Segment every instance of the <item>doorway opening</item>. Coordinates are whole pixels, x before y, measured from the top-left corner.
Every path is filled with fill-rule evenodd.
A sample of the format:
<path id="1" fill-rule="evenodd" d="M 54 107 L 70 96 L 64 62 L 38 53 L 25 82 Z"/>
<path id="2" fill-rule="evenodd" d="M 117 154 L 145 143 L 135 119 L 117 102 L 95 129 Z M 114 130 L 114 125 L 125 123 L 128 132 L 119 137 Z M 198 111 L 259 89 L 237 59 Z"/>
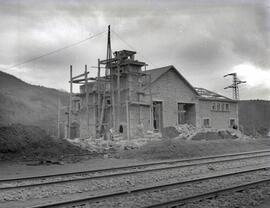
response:
<path id="1" fill-rule="evenodd" d="M 195 125 L 195 104 L 189 103 L 178 103 L 178 111 L 177 122 L 179 125 L 184 124 L 190 124 Z"/>
<path id="2" fill-rule="evenodd" d="M 162 114 L 163 110 L 162 103 L 161 101 L 154 101 L 153 104 L 153 126 L 155 130 L 159 130 L 160 131 L 163 127 L 163 112 Z"/>

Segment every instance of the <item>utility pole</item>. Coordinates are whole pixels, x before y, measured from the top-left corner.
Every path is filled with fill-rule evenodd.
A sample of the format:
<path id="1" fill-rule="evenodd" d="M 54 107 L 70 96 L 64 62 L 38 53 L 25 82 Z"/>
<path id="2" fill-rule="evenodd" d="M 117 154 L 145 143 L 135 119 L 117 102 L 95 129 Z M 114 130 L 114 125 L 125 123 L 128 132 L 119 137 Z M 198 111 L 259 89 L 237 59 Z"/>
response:
<path id="1" fill-rule="evenodd" d="M 238 85 L 244 83 L 246 83 L 246 81 L 242 81 L 237 78 L 237 73 L 231 73 L 224 75 L 224 77 L 231 76 L 233 77 L 233 84 L 224 88 L 225 89 L 232 88 L 233 92 L 232 91 L 233 99 L 235 100 L 239 100 L 240 96 L 239 98 L 239 89 Z"/>

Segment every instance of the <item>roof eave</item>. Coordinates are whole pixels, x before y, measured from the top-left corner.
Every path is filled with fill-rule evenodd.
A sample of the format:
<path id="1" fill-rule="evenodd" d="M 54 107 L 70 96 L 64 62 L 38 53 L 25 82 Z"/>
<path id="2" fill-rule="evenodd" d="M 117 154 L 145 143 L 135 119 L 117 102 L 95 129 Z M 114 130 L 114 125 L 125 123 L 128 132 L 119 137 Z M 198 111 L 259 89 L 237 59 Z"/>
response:
<path id="1" fill-rule="evenodd" d="M 200 100 L 215 101 L 227 102 L 238 103 L 238 101 L 237 100 L 227 99 L 213 98 L 207 98 L 199 96 L 197 98 Z"/>

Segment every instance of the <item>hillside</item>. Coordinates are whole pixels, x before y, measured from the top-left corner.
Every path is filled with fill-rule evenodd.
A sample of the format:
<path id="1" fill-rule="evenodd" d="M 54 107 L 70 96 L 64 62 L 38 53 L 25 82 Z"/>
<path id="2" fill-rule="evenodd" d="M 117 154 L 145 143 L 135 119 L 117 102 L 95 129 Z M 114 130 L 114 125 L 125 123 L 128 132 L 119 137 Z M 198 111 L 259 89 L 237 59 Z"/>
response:
<path id="1" fill-rule="evenodd" d="M 239 102 L 239 122 L 240 124 L 243 128 L 245 134 L 250 135 L 257 135 L 255 134 L 266 135 L 270 130 L 270 101 L 260 100 L 244 100 Z"/>
<path id="2" fill-rule="evenodd" d="M 0 126 L 4 126 L 8 125 L 12 123 L 20 123 L 28 125 L 35 125 L 40 127 L 44 129 L 48 132 L 52 133 L 56 135 L 57 121 L 57 113 L 58 97 L 63 105 L 67 105 L 68 101 L 68 93 L 60 91 L 55 89 L 43 87 L 41 86 L 31 85 L 9 74 L 0 71 Z"/>

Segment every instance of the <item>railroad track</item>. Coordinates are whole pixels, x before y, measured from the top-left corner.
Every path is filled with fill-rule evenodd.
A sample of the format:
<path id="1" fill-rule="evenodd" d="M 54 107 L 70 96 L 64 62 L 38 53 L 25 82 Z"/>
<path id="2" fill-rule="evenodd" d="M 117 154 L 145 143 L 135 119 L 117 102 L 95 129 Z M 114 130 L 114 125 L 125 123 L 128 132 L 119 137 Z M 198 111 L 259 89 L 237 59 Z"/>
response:
<path id="1" fill-rule="evenodd" d="M 260 184 L 270 183 L 270 177 L 269 179 L 265 179 L 253 181 L 248 183 L 233 186 L 217 190 L 207 192 L 195 195 L 189 196 L 190 197 L 181 198 L 174 200 L 158 203 L 151 205 L 143 207 L 144 208 L 155 208 L 174 207 L 181 206 L 187 203 L 212 198 L 216 197 L 219 195 L 233 192 L 242 191 L 246 189 L 251 188 L 255 186 L 262 185 Z"/>
<path id="2" fill-rule="evenodd" d="M 87 197 L 45 204 L 32 206 L 31 208 L 52 208 L 56 207 L 60 208 L 65 207 L 79 208 L 89 207 L 93 208 L 98 207 L 143 207 L 147 208 L 158 207 L 174 207 L 190 201 L 198 200 L 215 196 L 218 194 L 233 191 L 241 190 L 260 184 L 270 182 L 270 165 L 266 166 L 262 166 L 254 168 L 250 168 L 239 171 L 226 171 L 222 173 L 217 173 L 209 175 L 205 175 L 197 178 L 191 178 L 183 181 L 167 182 L 169 183 L 150 186 L 140 187 L 128 190 L 111 193 L 103 194 L 92 197 Z"/>
<path id="3" fill-rule="evenodd" d="M 235 161 L 247 161 L 252 159 L 265 158 L 270 157 L 270 150 L 263 150 L 259 151 L 245 152 L 233 154 L 227 154 L 214 156 L 193 158 L 189 159 L 173 160 L 162 161 L 160 162 L 144 163 L 136 165 L 132 165 L 119 167 L 110 168 L 95 170 L 88 170 L 84 171 L 63 173 L 59 174 L 45 175 L 29 177 L 20 178 L 0 179 L 0 190 L 10 190 L 15 189 L 42 186 L 60 184 L 66 182 L 76 182 L 94 179 L 97 179 L 113 177 L 118 177 L 128 175 L 143 173 L 157 172 L 157 171 L 177 169 L 198 166 L 232 162 Z"/>
<path id="4" fill-rule="evenodd" d="M 270 160 L 270 150 L 265 150 L 261 151 L 257 151 L 223 155 L 179 160 L 172 160 L 134 165 L 96 170 L 66 173 L 61 174 L 9 179 L 0 180 L 0 207 L 1 205 L 1 201 L 6 201 L 17 200 L 23 202 L 25 200 L 35 199 L 65 195 L 80 193 L 81 194 L 85 193 L 89 196 L 94 196 L 98 193 L 106 191 L 117 192 L 124 192 L 135 187 L 139 187 L 146 184 L 159 183 L 165 183 L 176 178 L 182 179 L 187 177 L 189 175 L 197 175 L 208 172 L 210 173 L 220 169 L 228 169 L 247 166 L 256 163 L 262 163 Z M 12 195 L 16 197 L 6 200 L 5 195 L 11 196 Z M 29 198 L 25 198 L 25 195 L 30 196 Z M 213 168 L 215 169 L 209 169 L 209 166 Z"/>

